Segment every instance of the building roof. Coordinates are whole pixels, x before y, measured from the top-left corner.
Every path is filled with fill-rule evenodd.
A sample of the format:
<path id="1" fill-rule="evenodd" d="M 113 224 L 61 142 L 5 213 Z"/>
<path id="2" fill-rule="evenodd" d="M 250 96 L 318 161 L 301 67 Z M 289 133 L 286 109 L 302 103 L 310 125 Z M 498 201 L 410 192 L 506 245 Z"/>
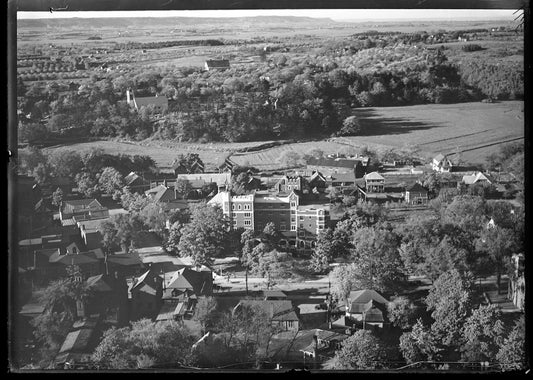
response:
<path id="1" fill-rule="evenodd" d="M 263 290 L 263 296 L 267 299 L 271 297 L 282 298 L 287 298 L 287 296 L 283 291 L 277 290 Z"/>
<path id="2" fill-rule="evenodd" d="M 270 319 L 277 321 L 299 321 L 299 319 L 292 304 L 291 300 L 241 300 L 237 306 L 241 305 L 246 306 L 252 307 L 257 306 L 261 307 L 267 314 Z"/>
<path id="3" fill-rule="evenodd" d="M 137 108 L 139 108 L 143 106 L 154 105 L 163 106 L 167 106 L 168 104 L 168 99 L 164 96 L 152 96 L 150 97 L 134 97 L 133 100 L 134 101 Z"/>
<path id="4" fill-rule="evenodd" d="M 137 254 L 129 253 L 131 254 L 120 254 L 108 255 L 107 260 L 108 263 L 124 266 L 134 266 L 139 265 L 140 267 L 143 263 Z"/>
<path id="5" fill-rule="evenodd" d="M 175 272 L 166 288 L 173 289 L 186 290 L 191 290 L 198 296 L 212 293 L 213 284 L 211 272 L 204 272 L 198 271 L 185 267 Z"/>
<path id="6" fill-rule="evenodd" d="M 434 157 L 434 159 L 436 162 L 440 162 L 447 156 L 445 156 L 442 154 L 438 154 L 438 155 Z"/>
<path id="7" fill-rule="evenodd" d="M 464 175 L 462 179 L 462 180 L 465 184 L 470 185 L 475 183 L 479 181 L 486 181 L 490 183 L 492 183 L 492 181 L 485 175 L 481 172 L 476 172 L 478 173 L 473 173 L 469 175 Z"/>
<path id="8" fill-rule="evenodd" d="M 80 199 L 76 200 L 69 200 L 63 201 L 62 208 L 62 213 L 73 213 L 82 211 L 87 210 L 98 210 L 105 209 L 98 200 L 94 199 Z"/>
<path id="9" fill-rule="evenodd" d="M 355 174 L 354 172 L 351 172 L 347 173 L 337 173 L 333 174 L 330 176 L 326 177 L 327 182 L 355 182 L 356 178 L 355 179 Z"/>
<path id="10" fill-rule="evenodd" d="M 220 60 L 206 60 L 206 62 L 205 63 L 209 66 L 207 67 L 222 68 L 228 68 L 230 67 L 230 63 L 229 60 L 222 59 Z"/>
<path id="11" fill-rule="evenodd" d="M 164 302 L 158 315 L 156 318 L 156 321 L 172 320 L 177 316 L 183 316 L 187 310 L 187 306 L 185 302 L 180 301 L 178 302 Z"/>
<path id="12" fill-rule="evenodd" d="M 106 282 L 106 278 L 103 274 L 95 276 L 89 277 L 86 281 L 87 286 L 91 288 L 93 291 L 102 292 L 108 292 L 112 291 L 112 287 Z"/>
<path id="13" fill-rule="evenodd" d="M 414 183 L 413 185 L 407 188 L 406 187 L 406 191 L 412 192 L 416 192 L 427 193 L 427 189 L 422 186 L 422 185 L 418 183 Z"/>
<path id="14" fill-rule="evenodd" d="M 374 290 L 370 289 L 363 289 L 365 290 L 351 291 L 348 297 L 351 303 L 366 303 L 371 300 L 377 301 L 378 303 L 387 304 L 389 301 L 380 294 Z"/>
<path id="15" fill-rule="evenodd" d="M 94 329 L 83 328 L 69 333 L 65 339 L 59 353 L 62 353 L 72 351 L 76 351 L 78 352 L 86 350 L 89 343 L 89 341 L 92 336 Z"/>
<path id="16" fill-rule="evenodd" d="M 372 172 L 368 174 L 367 174 L 364 176 L 365 180 L 384 180 L 384 177 L 382 176 L 377 172 Z"/>
<path id="17" fill-rule="evenodd" d="M 49 261 L 51 263 L 57 263 L 68 266 L 69 265 L 79 265 L 99 263 L 97 259 L 89 256 L 84 253 L 72 254 L 61 254 L 57 251 L 52 255 L 50 256 Z"/>

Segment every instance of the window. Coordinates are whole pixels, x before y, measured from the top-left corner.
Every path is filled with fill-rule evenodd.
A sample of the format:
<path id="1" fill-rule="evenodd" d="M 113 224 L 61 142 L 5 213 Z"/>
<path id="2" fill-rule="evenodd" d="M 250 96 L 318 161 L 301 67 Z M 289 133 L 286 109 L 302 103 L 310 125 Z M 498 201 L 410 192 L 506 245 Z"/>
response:
<path id="1" fill-rule="evenodd" d="M 319 225 L 318 228 L 320 230 L 324 229 L 324 226 L 323 225 Z"/>
<path id="2" fill-rule="evenodd" d="M 295 210 L 291 210 L 291 214 L 295 214 L 297 212 Z"/>
<path id="3" fill-rule="evenodd" d="M 244 223 L 245 226 L 251 226 L 251 220 L 245 220 Z"/>
<path id="4" fill-rule="evenodd" d="M 250 218 L 251 217 L 251 213 L 247 212 L 245 213 L 244 214 L 245 219 L 246 218 Z"/>
<path id="5" fill-rule="evenodd" d="M 290 205 L 290 207 L 296 207 L 296 202 L 291 202 Z"/>
<path id="6" fill-rule="evenodd" d="M 241 206 L 240 203 L 237 207 L 238 210 L 241 210 Z"/>
<path id="7" fill-rule="evenodd" d="M 285 231 L 286 229 L 286 225 L 283 223 L 281 223 L 280 226 L 280 231 Z"/>
<path id="8" fill-rule="evenodd" d="M 232 218 L 234 218 L 238 215 L 236 213 L 232 212 L 231 214 Z"/>
<path id="9" fill-rule="evenodd" d="M 291 222 L 296 222 L 296 218 L 295 217 L 291 217 Z"/>
<path id="10" fill-rule="evenodd" d="M 237 220 L 233 220 L 233 225 L 236 226 L 237 224 Z"/>
<path id="11" fill-rule="evenodd" d="M 232 210 L 235 210 L 235 204 L 232 204 L 231 206 Z"/>
<path id="12" fill-rule="evenodd" d="M 291 190 L 292 188 L 292 187 L 290 184 L 288 187 L 288 190 Z"/>
<path id="13" fill-rule="evenodd" d="M 244 210 L 250 210 L 250 205 L 249 204 L 245 204 L 244 206 Z"/>
<path id="14" fill-rule="evenodd" d="M 291 231 L 296 231 L 296 225 L 291 225 Z"/>
<path id="15" fill-rule="evenodd" d="M 303 223 L 300 223 L 299 227 L 302 228 L 303 228 L 304 224 L 303 226 Z"/>
<path id="16" fill-rule="evenodd" d="M 300 215 L 299 220 L 303 220 L 304 218 L 305 217 L 301 216 Z"/>

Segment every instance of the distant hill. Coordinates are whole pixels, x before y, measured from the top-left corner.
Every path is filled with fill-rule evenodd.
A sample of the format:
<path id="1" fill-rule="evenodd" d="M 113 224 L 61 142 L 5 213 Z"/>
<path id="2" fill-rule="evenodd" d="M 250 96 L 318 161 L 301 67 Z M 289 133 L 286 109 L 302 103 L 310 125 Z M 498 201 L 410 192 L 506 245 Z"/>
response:
<path id="1" fill-rule="evenodd" d="M 226 17 L 222 18 L 210 17 L 202 18 L 204 17 L 137 17 L 131 18 L 127 17 L 113 18 L 75 18 L 53 19 L 21 19 L 17 20 L 17 28 L 71 28 L 137 28 L 142 29 L 158 27 L 197 26 L 204 26 L 208 25 L 221 26 L 241 26 L 245 24 L 276 25 L 283 25 L 285 26 L 297 24 L 301 26 L 303 24 L 323 25 L 336 23 L 333 19 L 290 16 L 258 16 L 254 17 Z"/>

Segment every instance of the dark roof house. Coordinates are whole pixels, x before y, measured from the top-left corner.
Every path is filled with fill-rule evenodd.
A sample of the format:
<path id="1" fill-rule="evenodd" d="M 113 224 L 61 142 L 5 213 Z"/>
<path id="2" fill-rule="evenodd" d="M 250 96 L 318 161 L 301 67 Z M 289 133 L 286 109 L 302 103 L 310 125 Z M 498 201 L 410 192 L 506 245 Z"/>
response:
<path id="1" fill-rule="evenodd" d="M 230 64 L 229 60 L 223 59 L 219 59 L 217 60 L 206 60 L 204 66 L 207 71 L 215 69 L 220 70 L 224 70 L 229 68 Z"/>

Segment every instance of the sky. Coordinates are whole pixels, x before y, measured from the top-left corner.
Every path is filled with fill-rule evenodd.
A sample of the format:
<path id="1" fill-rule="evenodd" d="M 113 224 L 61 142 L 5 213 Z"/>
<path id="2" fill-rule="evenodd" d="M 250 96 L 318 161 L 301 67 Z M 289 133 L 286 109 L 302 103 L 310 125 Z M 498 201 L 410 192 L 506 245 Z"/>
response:
<path id="1" fill-rule="evenodd" d="M 105 11 L 97 12 L 93 11 L 79 12 L 57 11 L 53 13 L 47 12 L 17 12 L 17 19 L 67 18 L 77 17 L 84 18 L 119 17 L 242 17 L 278 15 L 283 16 L 299 16 L 323 18 L 330 18 L 336 21 L 390 20 L 449 20 L 460 19 L 483 20 L 514 20 L 519 13 L 514 14 L 515 10 L 455 10 L 447 9 L 443 10 L 421 9 L 348 9 L 341 10 L 328 9 L 288 10 L 217 10 L 211 11 L 205 10 L 197 11 Z"/>

